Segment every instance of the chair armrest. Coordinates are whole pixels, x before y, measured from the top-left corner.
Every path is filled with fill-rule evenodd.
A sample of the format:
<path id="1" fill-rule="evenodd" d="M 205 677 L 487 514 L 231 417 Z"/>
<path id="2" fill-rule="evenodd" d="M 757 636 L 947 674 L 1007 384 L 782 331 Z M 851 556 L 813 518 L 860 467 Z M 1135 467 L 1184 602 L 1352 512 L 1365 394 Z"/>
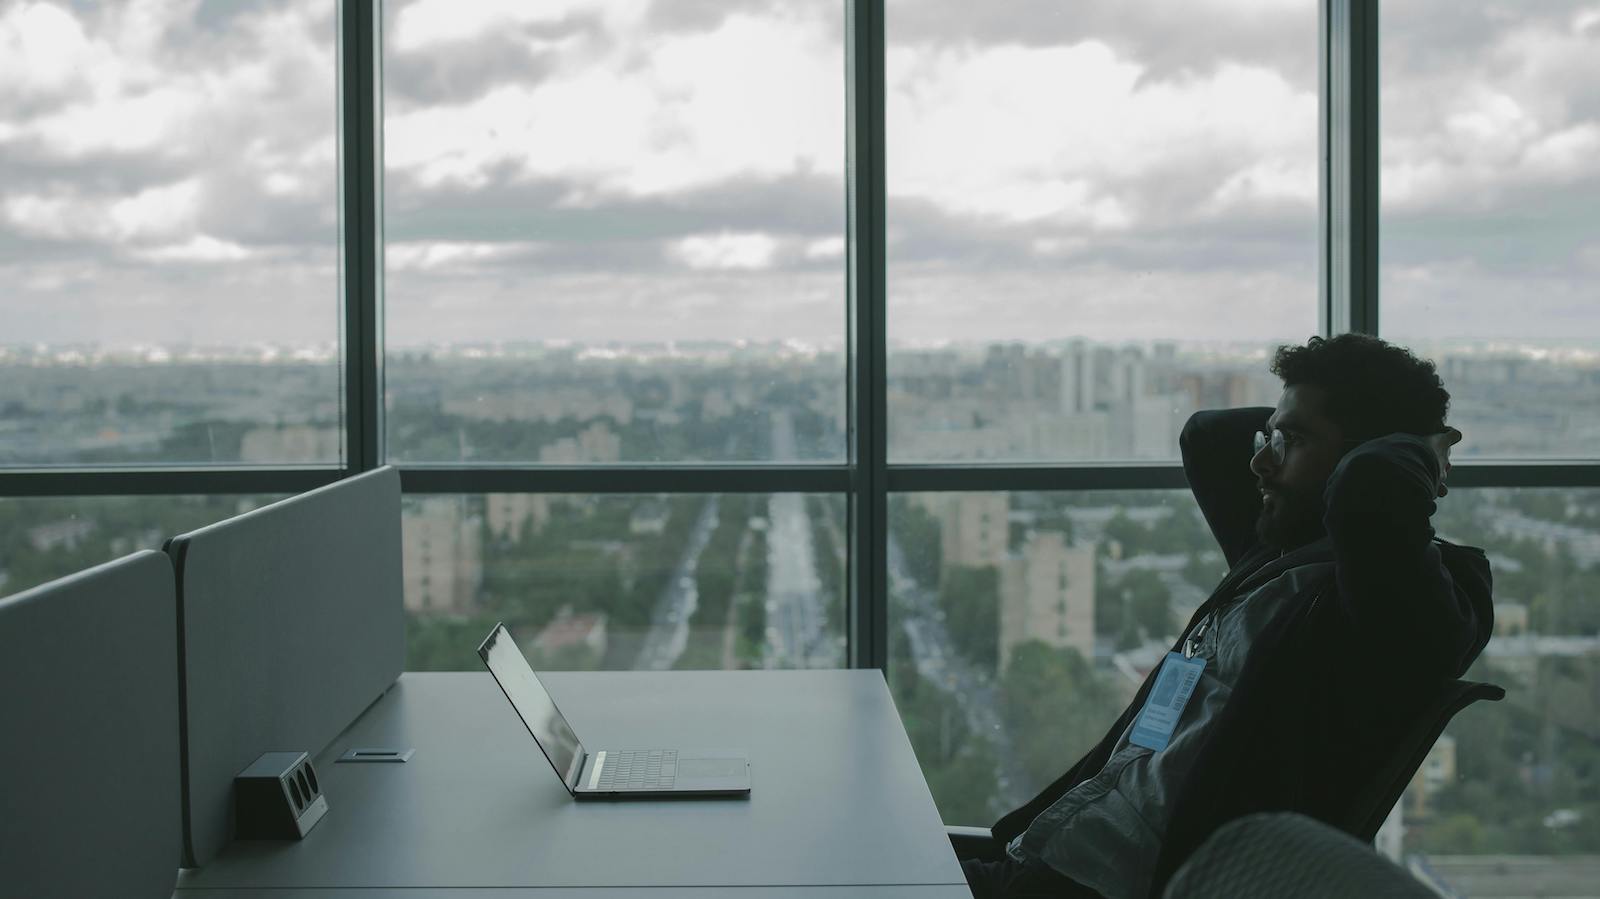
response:
<path id="1" fill-rule="evenodd" d="M 954 826 L 947 826 L 946 831 L 956 856 L 963 859 L 971 858 L 986 861 L 998 861 L 1005 856 L 1005 847 L 995 839 L 990 829 L 986 827 Z"/>

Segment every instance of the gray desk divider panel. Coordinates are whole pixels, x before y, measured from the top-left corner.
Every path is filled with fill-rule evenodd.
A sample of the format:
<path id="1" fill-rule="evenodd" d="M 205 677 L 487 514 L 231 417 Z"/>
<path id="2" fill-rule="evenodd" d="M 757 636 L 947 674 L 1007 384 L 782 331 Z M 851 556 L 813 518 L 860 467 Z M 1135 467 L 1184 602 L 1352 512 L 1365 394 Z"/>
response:
<path id="1" fill-rule="evenodd" d="M 232 778 L 265 751 L 305 750 L 314 756 L 393 684 L 404 664 L 399 472 L 387 467 L 323 487 L 172 539 L 167 546 L 177 572 L 183 753 L 183 827 L 185 867 L 205 865 L 233 839 Z M 329 795 L 330 815 L 339 815 L 338 797 Z"/>
<path id="2" fill-rule="evenodd" d="M 176 617 L 172 566 L 165 556 L 148 550 L 54 581 L 0 601 L 0 773 L 0 895 L 36 897 L 169 897 L 176 881 L 180 849 L 179 758 Z"/>

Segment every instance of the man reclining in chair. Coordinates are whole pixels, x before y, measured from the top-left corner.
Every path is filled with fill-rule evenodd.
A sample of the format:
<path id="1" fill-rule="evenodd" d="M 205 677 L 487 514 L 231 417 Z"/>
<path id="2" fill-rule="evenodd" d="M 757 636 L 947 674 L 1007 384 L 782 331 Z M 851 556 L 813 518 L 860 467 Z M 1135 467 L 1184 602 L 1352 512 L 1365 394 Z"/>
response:
<path id="1" fill-rule="evenodd" d="M 1007 852 L 999 861 L 962 861 L 977 897 L 1104 897 L 1120 899 L 1157 895 L 1174 870 L 1214 830 L 1234 818 L 1257 811 L 1296 811 L 1338 826 L 1347 821 L 1410 723 L 1444 685 L 1463 674 L 1487 641 L 1492 621 L 1489 566 L 1482 551 L 1437 540 L 1429 521 L 1450 469 L 1449 452 L 1462 434 L 1444 424 L 1449 398 L 1432 364 L 1375 337 L 1344 335 L 1279 349 L 1271 368 L 1285 383 L 1277 407 L 1196 413 L 1180 437 L 1185 474 L 1231 570 L 1187 626 L 1178 642 L 1100 744 L 1035 799 L 1001 819 L 992 830 Z"/>

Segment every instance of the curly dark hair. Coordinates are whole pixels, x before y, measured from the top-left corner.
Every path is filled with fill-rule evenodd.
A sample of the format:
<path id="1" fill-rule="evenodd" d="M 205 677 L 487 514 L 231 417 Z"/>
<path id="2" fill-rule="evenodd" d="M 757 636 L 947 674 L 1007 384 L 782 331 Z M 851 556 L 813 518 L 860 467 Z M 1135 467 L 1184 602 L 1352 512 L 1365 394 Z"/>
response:
<path id="1" fill-rule="evenodd" d="M 1285 387 L 1307 384 L 1321 388 L 1327 396 L 1326 412 L 1349 439 L 1366 439 L 1398 432 L 1426 435 L 1443 431 L 1450 399 L 1432 361 L 1415 356 L 1409 350 L 1369 335 L 1349 333 L 1327 338 L 1312 336 L 1305 346 L 1280 345 L 1272 361 L 1271 370 L 1283 380 Z"/>

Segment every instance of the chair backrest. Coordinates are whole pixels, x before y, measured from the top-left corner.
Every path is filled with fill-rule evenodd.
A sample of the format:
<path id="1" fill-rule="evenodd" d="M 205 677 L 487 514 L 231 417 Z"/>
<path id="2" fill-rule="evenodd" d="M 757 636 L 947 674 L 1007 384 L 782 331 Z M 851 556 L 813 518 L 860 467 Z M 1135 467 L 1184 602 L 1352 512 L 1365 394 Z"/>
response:
<path id="1" fill-rule="evenodd" d="M 23 897 L 170 897 L 176 882 L 180 851 L 178 667 L 173 569 L 166 556 L 147 550 L 37 587 L 0 601 L 0 895 Z"/>
<path id="2" fill-rule="evenodd" d="M 1378 854 L 1372 847 L 1311 818 L 1293 813 L 1264 813 L 1245 816 L 1228 823 L 1205 841 L 1178 869 L 1163 892 L 1163 899 L 1276 899 L 1290 896 L 1299 899 L 1436 899 L 1436 894 L 1406 871 Z"/>
<path id="3" fill-rule="evenodd" d="M 394 683 L 404 666 L 405 645 L 401 561 L 400 486 L 397 471 L 387 467 L 352 477 L 171 539 L 166 548 L 176 567 L 179 620 L 185 865 L 203 867 L 234 838 L 233 777 L 267 751 L 305 751 L 314 756 Z"/>
<path id="4" fill-rule="evenodd" d="M 1380 770 L 1365 793 L 1352 803 L 1350 815 L 1341 827 L 1344 831 L 1364 841 L 1371 842 L 1443 731 L 1455 715 L 1477 701 L 1500 701 L 1505 695 L 1504 689 L 1494 684 L 1455 680 L 1440 691 L 1404 737 L 1391 756 L 1389 764 Z"/>

